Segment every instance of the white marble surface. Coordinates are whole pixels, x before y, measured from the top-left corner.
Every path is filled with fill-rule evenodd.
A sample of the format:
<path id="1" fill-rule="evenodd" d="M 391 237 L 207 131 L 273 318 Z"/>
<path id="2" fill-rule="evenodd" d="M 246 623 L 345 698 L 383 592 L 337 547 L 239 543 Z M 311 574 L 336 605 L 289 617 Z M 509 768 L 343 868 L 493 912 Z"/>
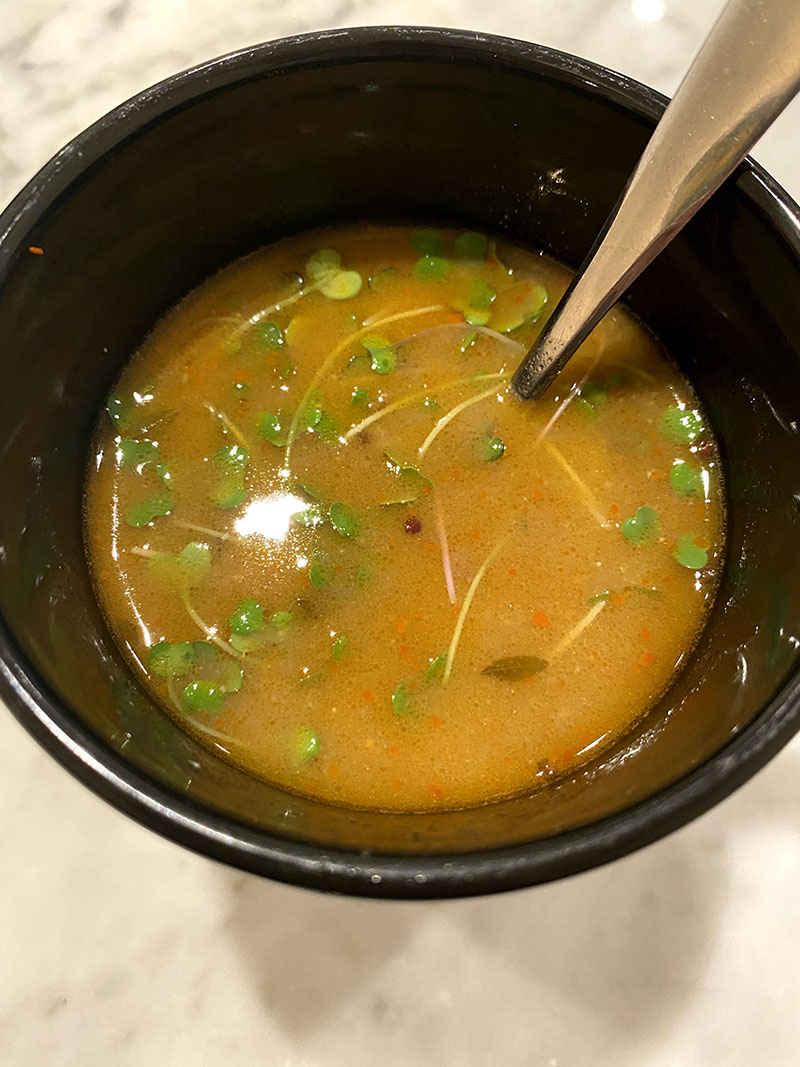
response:
<path id="1" fill-rule="evenodd" d="M 0 715 L 0 1060 L 3 1067 L 117 1067 L 262 1064 L 280 1067 L 489 1067 L 795 1067 L 800 1061 L 800 908 L 800 743 L 794 743 L 737 795 L 685 830 L 631 858 L 564 883 L 492 899 L 411 905 L 332 899 L 243 876 L 183 851 L 133 824 L 96 799 L 45 756 L 8 715 Z M 669 91 L 719 5 L 716 0 L 514 0 L 394 0 L 296 0 L 292 5 L 270 0 L 0 0 L 0 200 L 4 201 L 69 137 L 129 94 L 196 61 L 252 42 L 316 28 L 384 22 L 462 26 L 523 37 L 580 53 Z M 800 198 L 800 105 L 782 116 L 756 155 Z"/>

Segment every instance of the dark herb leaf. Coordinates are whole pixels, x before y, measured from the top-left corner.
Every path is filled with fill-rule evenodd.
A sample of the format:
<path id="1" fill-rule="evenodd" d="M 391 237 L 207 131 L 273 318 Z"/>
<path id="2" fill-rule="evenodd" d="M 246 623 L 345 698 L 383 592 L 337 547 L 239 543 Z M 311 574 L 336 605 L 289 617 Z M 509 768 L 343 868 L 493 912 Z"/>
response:
<path id="1" fill-rule="evenodd" d="M 518 681 L 526 679 L 544 670 L 548 666 L 547 661 L 536 656 L 524 655 L 515 655 L 497 659 L 482 670 L 481 674 L 507 681 Z"/>

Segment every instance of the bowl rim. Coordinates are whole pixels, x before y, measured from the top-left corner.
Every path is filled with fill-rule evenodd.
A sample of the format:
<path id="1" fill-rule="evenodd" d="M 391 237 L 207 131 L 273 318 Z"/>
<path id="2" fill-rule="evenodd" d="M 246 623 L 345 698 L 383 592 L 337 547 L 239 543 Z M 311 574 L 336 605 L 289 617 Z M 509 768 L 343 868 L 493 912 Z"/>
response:
<path id="1" fill-rule="evenodd" d="M 453 897 L 494 893 L 551 881 L 612 861 L 673 831 L 703 813 L 743 784 L 800 730 L 800 671 L 796 670 L 753 720 L 703 763 L 644 800 L 591 823 L 518 845 L 465 853 L 397 854 L 338 849 L 282 837 L 252 828 L 162 786 L 126 762 L 77 718 L 43 681 L 18 644 L 4 618 L 0 617 L 0 694 L 23 727 L 72 774 L 115 807 L 166 838 L 232 866 L 291 884 L 352 895 L 402 899 Z M 4 276 L 41 216 L 96 162 L 147 126 L 205 97 L 247 82 L 302 69 L 369 60 L 437 61 L 496 67 L 568 85 L 655 124 L 668 99 L 639 82 L 587 60 L 537 44 L 472 31 L 411 26 L 375 26 L 313 32 L 250 46 L 178 72 L 119 105 L 70 141 L 25 186 L 0 216 L 0 279 Z M 748 156 L 731 180 L 800 259 L 800 209 L 775 180 Z"/>

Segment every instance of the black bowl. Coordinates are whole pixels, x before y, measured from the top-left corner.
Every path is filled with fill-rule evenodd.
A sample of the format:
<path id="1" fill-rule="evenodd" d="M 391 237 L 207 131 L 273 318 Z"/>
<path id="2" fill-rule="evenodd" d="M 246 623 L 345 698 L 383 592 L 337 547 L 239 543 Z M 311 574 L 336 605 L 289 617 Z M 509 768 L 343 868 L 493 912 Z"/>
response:
<path id="1" fill-rule="evenodd" d="M 428 815 L 366 814 L 306 800 L 246 776 L 193 742 L 151 701 L 118 653 L 93 595 L 82 544 L 81 498 L 89 438 L 98 411 L 121 367 L 157 318 L 200 280 L 236 256 L 286 233 L 348 218 L 434 220 L 502 233 L 577 267 L 604 222 L 665 104 L 643 86 L 573 57 L 516 41 L 442 30 L 378 28 L 314 34 L 256 47 L 177 75 L 118 108 L 64 148 L 17 197 L 0 220 L 0 488 L 0 674 L 2 693 L 21 722 L 72 772 L 126 813 L 179 842 L 250 871 L 317 888 L 386 897 L 436 897 L 491 892 L 553 879 L 608 861 L 659 837 L 712 806 L 762 766 L 800 727 L 796 637 L 800 607 L 800 445 L 800 275 L 798 209 L 759 167 L 748 160 L 630 291 L 629 305 L 655 330 L 694 382 L 721 442 L 729 489 L 728 553 L 718 600 L 700 644 L 665 697 L 633 733 L 599 763 L 544 791 L 474 810 Z"/>

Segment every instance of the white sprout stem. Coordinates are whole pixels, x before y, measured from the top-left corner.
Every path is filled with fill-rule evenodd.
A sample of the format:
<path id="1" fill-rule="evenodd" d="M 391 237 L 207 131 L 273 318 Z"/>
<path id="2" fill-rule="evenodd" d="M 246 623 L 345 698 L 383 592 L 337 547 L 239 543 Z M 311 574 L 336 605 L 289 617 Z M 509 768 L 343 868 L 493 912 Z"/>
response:
<path id="1" fill-rule="evenodd" d="M 335 360 L 353 343 L 360 338 L 369 334 L 374 329 L 413 317 L 442 310 L 444 305 L 433 305 L 391 315 L 365 326 L 351 334 L 338 344 L 323 361 L 313 376 L 295 411 L 288 431 L 284 457 L 284 472 L 289 471 L 292 448 L 298 432 L 300 421 L 310 397 L 316 387 Z"/>
<path id="2" fill-rule="evenodd" d="M 433 499 L 436 526 L 440 544 L 445 581 L 449 599 L 451 604 L 456 605 L 456 595 L 448 542 L 442 509 L 439 502 L 437 494 L 434 490 Z"/>
<path id="3" fill-rule="evenodd" d="M 474 326 L 466 322 L 443 323 L 425 329 L 393 343 L 389 347 L 395 349 L 431 334 L 445 330 L 458 330 L 466 334 L 475 333 L 480 333 L 513 348 L 516 351 L 523 352 L 527 351 L 526 347 L 520 343 L 486 326 Z"/>
<path id="4" fill-rule="evenodd" d="M 134 555 L 144 558 L 153 558 L 161 556 L 163 553 L 150 549 L 138 546 L 134 546 L 127 550 L 127 551 Z"/>
<path id="5" fill-rule="evenodd" d="M 597 602 L 579 622 L 573 629 L 569 631 L 555 647 L 547 658 L 550 662 L 564 652 L 597 617 L 605 607 L 607 602 L 602 600 Z"/>
<path id="6" fill-rule="evenodd" d="M 237 536 L 225 533 L 197 524 L 177 519 L 173 519 L 173 524 L 185 529 L 201 533 L 214 538 L 225 541 L 236 541 L 240 539 Z"/>
<path id="7" fill-rule="evenodd" d="M 183 605 L 189 616 L 198 628 L 203 632 L 207 639 L 229 655 L 240 660 L 245 658 L 242 654 L 238 652 L 229 644 L 217 635 L 215 628 L 211 627 L 201 618 L 192 605 L 189 599 L 188 593 L 185 590 L 181 595 Z"/>
<path id="8" fill-rule="evenodd" d="M 500 550 L 506 545 L 506 538 L 493 548 L 487 556 L 472 581 L 463 602 L 450 643 L 447 654 L 447 659 L 443 676 L 443 684 L 447 683 L 450 677 L 454 659 L 466 618 L 477 590 L 487 570 Z"/>
<path id="9" fill-rule="evenodd" d="M 248 329 L 256 325 L 270 314 L 280 311 L 295 304 L 305 296 L 320 289 L 320 283 L 315 283 L 304 287 L 291 296 L 268 307 L 260 309 L 247 318 L 232 334 L 232 339 L 237 338 Z"/>
<path id="10" fill-rule="evenodd" d="M 431 386 L 424 389 L 400 398 L 375 412 L 347 431 L 344 435 L 344 440 L 348 441 L 367 427 L 385 416 L 394 412 L 417 401 L 422 400 L 443 390 L 487 380 L 507 380 L 509 376 L 506 371 L 482 375 L 478 378 L 474 375 Z"/>
<path id="11" fill-rule="evenodd" d="M 208 402 L 204 402 L 204 405 L 209 412 L 220 420 L 228 431 L 230 432 L 249 453 L 253 451 L 247 439 L 226 413 L 216 408 Z"/>
<path id="12" fill-rule="evenodd" d="M 607 524 L 606 518 L 601 510 L 597 501 L 590 489 L 574 469 L 560 450 L 550 442 L 545 441 L 544 446 L 551 455 L 559 464 L 579 490 L 579 494 L 590 513 L 600 526 L 605 528 Z"/>
<path id="13" fill-rule="evenodd" d="M 460 413 L 469 407 L 497 394 L 497 386 L 491 388 L 460 403 L 444 416 L 438 420 L 419 449 L 419 459 L 423 458 L 436 438 Z"/>
<path id="14" fill-rule="evenodd" d="M 599 361 L 600 357 L 598 355 L 590 366 L 583 377 L 578 381 L 574 383 L 567 396 L 562 402 L 551 417 L 537 438 L 537 442 L 541 442 L 579 393 L 588 380 L 591 374 Z"/>

